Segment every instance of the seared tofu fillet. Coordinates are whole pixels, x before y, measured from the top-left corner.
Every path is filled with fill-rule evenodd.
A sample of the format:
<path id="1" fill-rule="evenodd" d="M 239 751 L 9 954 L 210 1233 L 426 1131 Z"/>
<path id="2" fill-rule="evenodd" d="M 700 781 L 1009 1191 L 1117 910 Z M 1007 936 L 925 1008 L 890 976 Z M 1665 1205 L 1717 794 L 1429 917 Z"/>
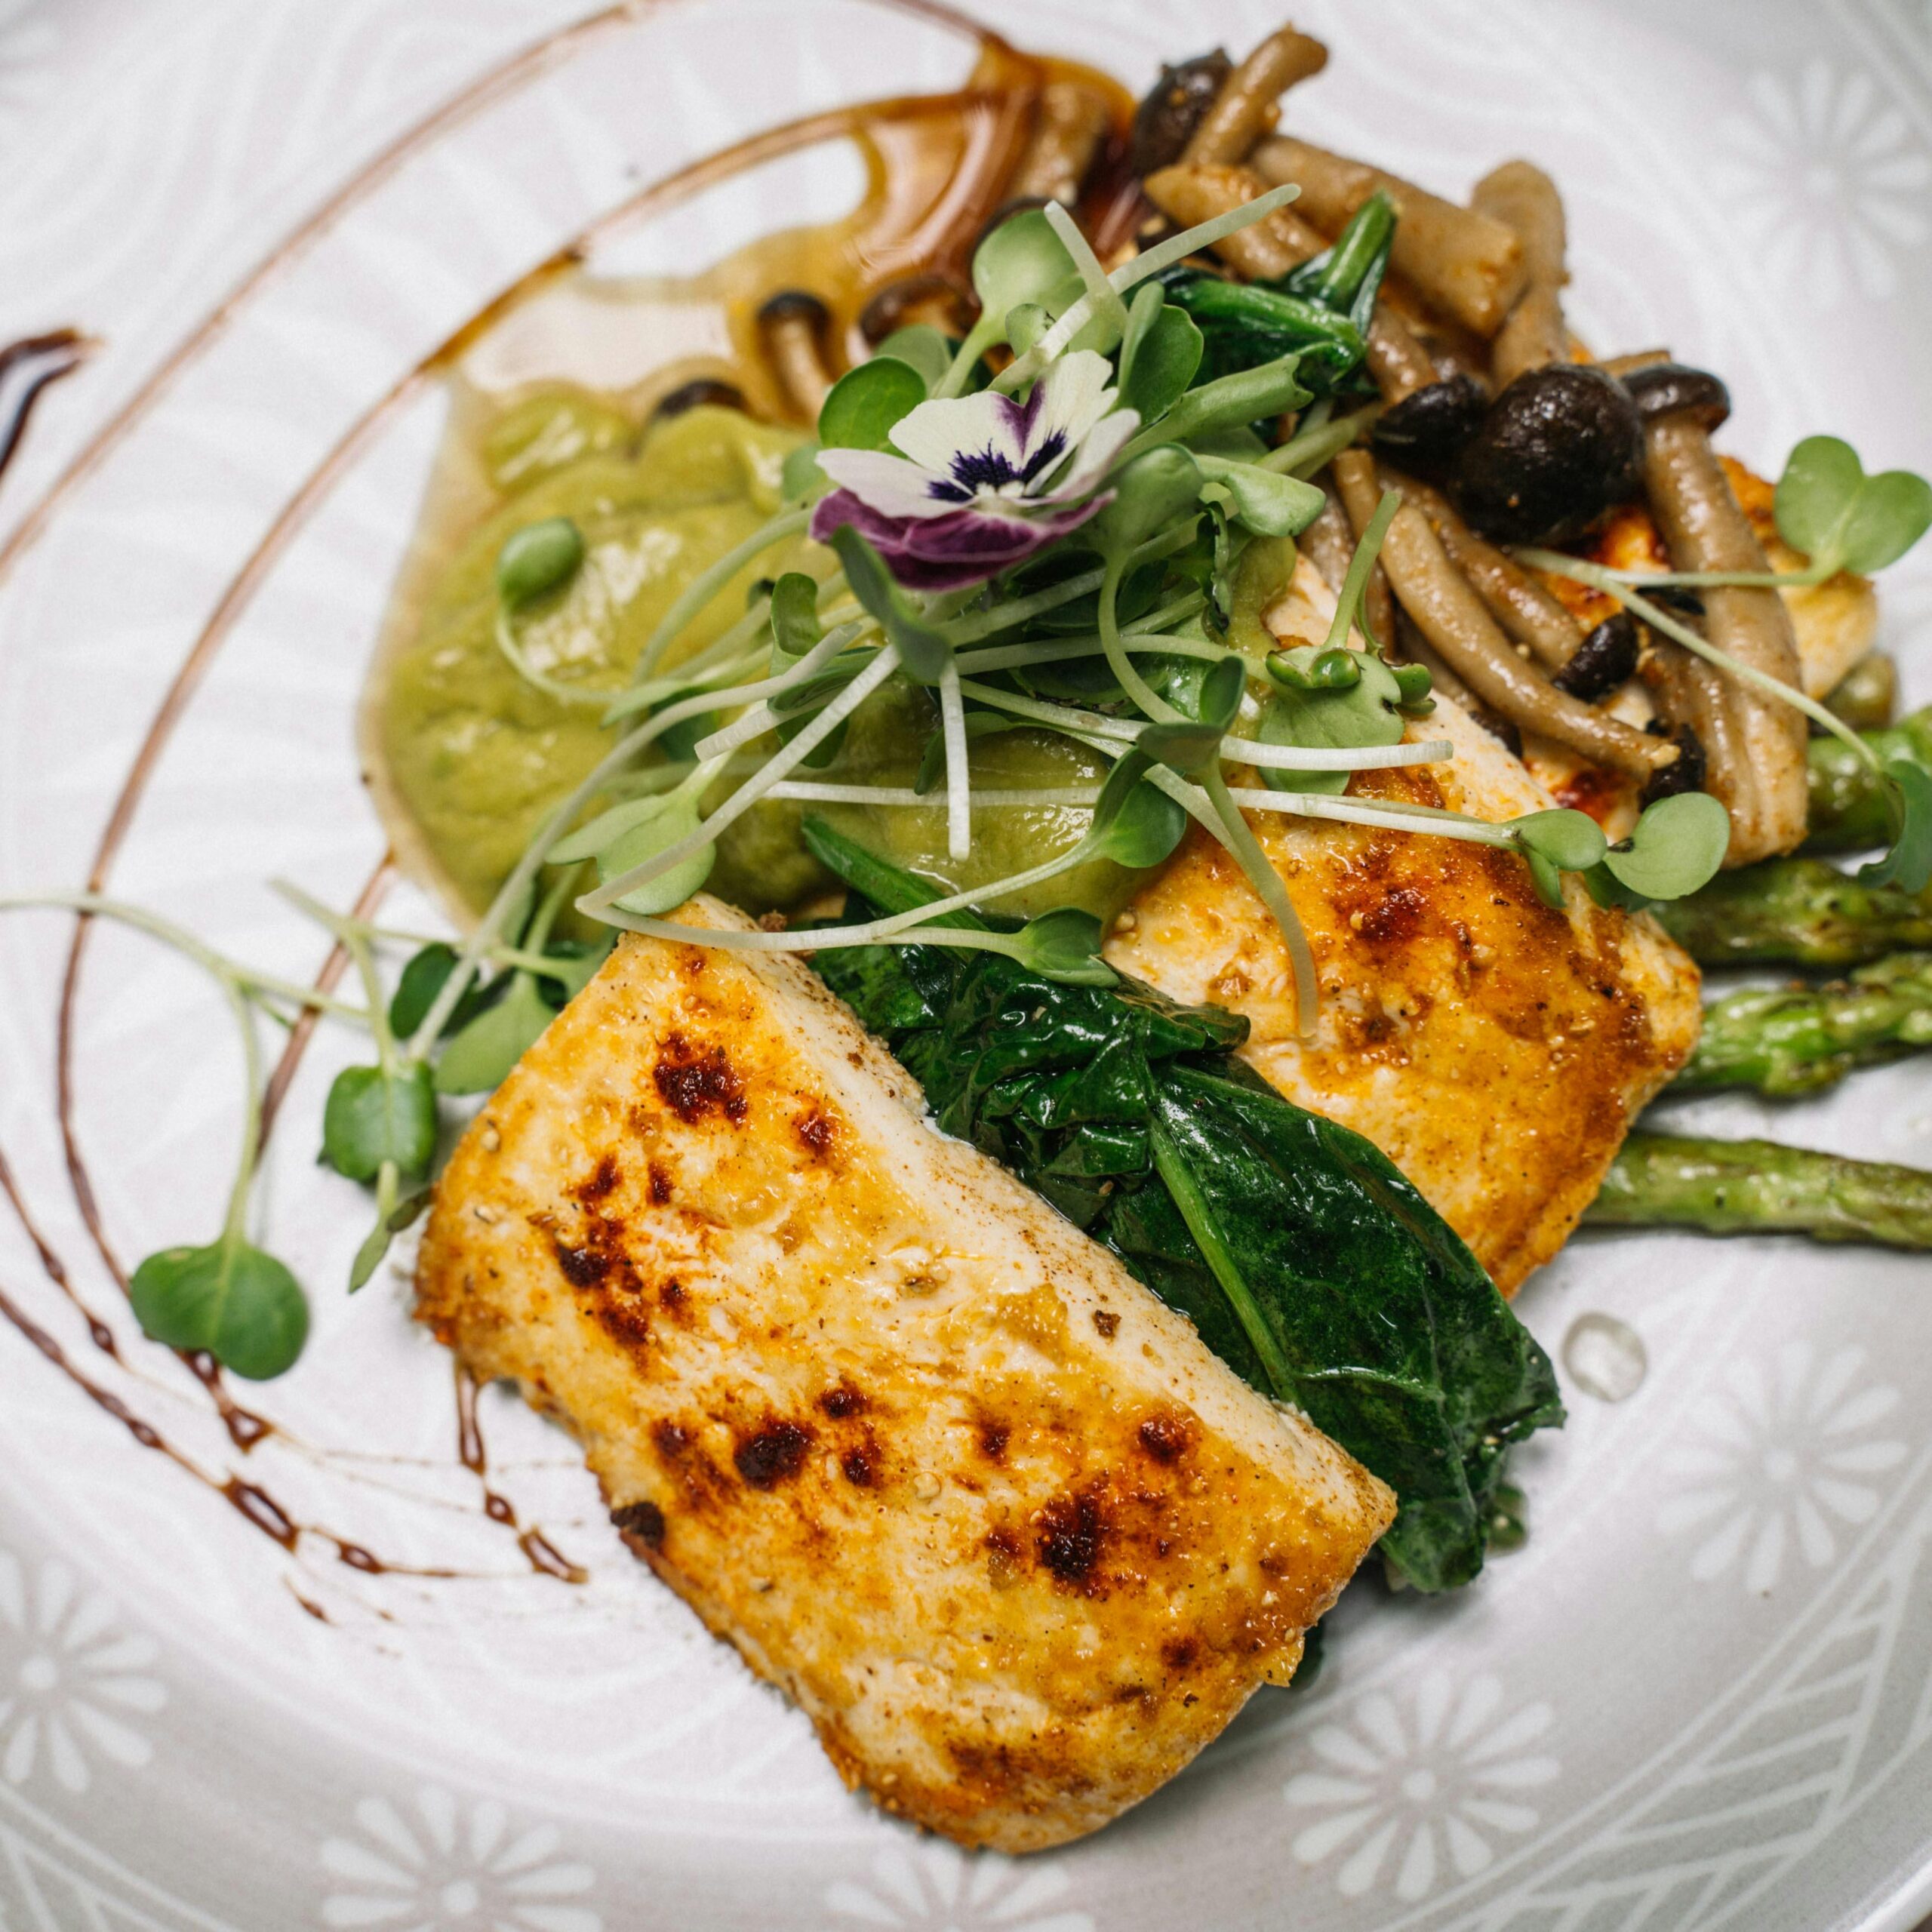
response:
<path id="1" fill-rule="evenodd" d="M 1223 1727 L 1258 1685 L 1291 1678 L 1308 1627 L 1328 1607 L 1393 1514 L 1391 1493 L 1310 1425 L 1251 1390 L 1114 1260 L 993 1162 L 927 1125 L 918 1088 L 808 971 L 790 959 L 628 937 L 488 1103 L 441 1179 L 418 1267 L 419 1315 L 479 1378 L 507 1377 L 577 1435 L 629 1545 L 756 1670 L 802 1706 L 839 1771 L 887 1807 L 966 1844 L 1023 1852 L 1094 1830 L 1171 1777 Z M 743 926 L 738 915 L 700 897 L 681 915 L 694 924 Z"/>
<path id="2" fill-rule="evenodd" d="M 1105 949 L 1110 963 L 1185 1003 L 1214 1002 L 1245 1015 L 1253 1028 L 1243 1057 L 1290 1099 L 1362 1133 L 1390 1157 L 1463 1238 L 1506 1293 L 1557 1251 L 1592 1199 L 1633 1119 L 1693 1050 L 1700 1020 L 1697 969 L 1650 919 L 1598 909 L 1574 880 L 1562 913 L 1543 906 L 1515 855 L 1447 839 L 1256 813 L 1250 820 L 1308 931 L 1321 988 L 1321 1017 L 1312 1043 L 1298 1038 L 1289 964 L 1276 927 L 1231 858 L 1199 831 L 1136 900 Z M 1357 775 L 1351 792 L 1458 810 L 1494 821 L 1549 807 L 1551 798 L 1501 743 L 1446 700 L 1408 735 L 1451 740 L 1453 763 Z M 1297 638 L 1317 614 L 1324 630 L 1334 601 L 1304 558 L 1294 590 L 1310 611 L 1270 611 L 1269 623 Z"/>

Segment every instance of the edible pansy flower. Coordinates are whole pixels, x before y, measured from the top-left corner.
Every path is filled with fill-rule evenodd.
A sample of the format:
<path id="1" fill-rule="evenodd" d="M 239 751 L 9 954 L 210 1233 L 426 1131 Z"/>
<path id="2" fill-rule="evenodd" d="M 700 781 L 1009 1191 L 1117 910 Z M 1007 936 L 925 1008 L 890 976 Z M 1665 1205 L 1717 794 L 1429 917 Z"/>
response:
<path id="1" fill-rule="evenodd" d="M 1095 492 L 1140 422 L 1134 410 L 1116 408 L 1110 364 L 1097 352 L 1075 350 L 1051 364 L 1024 402 L 993 392 L 920 403 L 890 430 L 891 440 L 903 454 L 847 448 L 823 450 L 818 463 L 839 487 L 819 502 L 811 530 L 818 540 L 849 524 L 872 542 L 901 583 L 923 590 L 963 587 L 1008 569 L 1095 515 L 1111 498 Z"/>

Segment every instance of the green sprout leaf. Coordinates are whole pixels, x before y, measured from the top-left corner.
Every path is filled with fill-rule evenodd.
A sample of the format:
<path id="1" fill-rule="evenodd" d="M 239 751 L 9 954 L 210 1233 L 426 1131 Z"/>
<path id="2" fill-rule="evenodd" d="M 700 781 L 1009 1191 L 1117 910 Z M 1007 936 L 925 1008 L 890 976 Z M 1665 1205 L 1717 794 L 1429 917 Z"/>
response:
<path id="1" fill-rule="evenodd" d="M 1020 303 L 1043 303 L 1071 275 L 1078 276 L 1078 266 L 1041 210 L 1035 208 L 1014 214 L 985 237 L 975 253 L 971 270 L 974 287 L 987 317 L 1005 317 Z"/>
<path id="2" fill-rule="evenodd" d="M 928 386 L 924 377 L 908 362 L 895 357 L 877 355 L 847 371 L 834 383 L 821 408 L 817 430 L 821 448 L 884 451 L 891 450 L 890 430 L 927 398 Z"/>
<path id="3" fill-rule="evenodd" d="M 1247 462 L 1234 461 L 1198 451 L 1195 458 L 1203 476 L 1227 492 L 1230 513 L 1250 529 L 1265 536 L 1291 537 L 1307 528 L 1321 513 L 1327 500 L 1318 486 Z"/>
<path id="4" fill-rule="evenodd" d="M 1804 438 L 1793 449 L 1776 490 L 1774 513 L 1780 534 L 1790 546 L 1808 556 L 1813 573 L 1823 577 L 1841 568 L 1868 574 L 1887 567 L 1915 546 L 1932 525 L 1932 484 L 1911 472 L 1894 470 L 1868 478 L 1852 447 L 1838 438 L 1822 435 Z"/>
<path id="5" fill-rule="evenodd" d="M 1131 308 L 1118 365 L 1120 405 L 1137 411 L 1143 426 L 1160 420 L 1186 392 L 1200 368 L 1204 346 L 1201 331 L 1183 311 L 1166 303 L 1158 284 L 1149 281 L 1137 291 Z"/>
<path id="6" fill-rule="evenodd" d="M 701 822 L 697 799 L 673 793 L 661 801 L 659 812 L 626 829 L 595 854 L 600 883 L 605 883 L 657 855 L 697 831 Z M 706 844 L 667 871 L 635 888 L 614 902 L 618 909 L 640 916 L 656 916 L 673 910 L 702 888 L 711 872 L 716 856 L 715 844 Z"/>
<path id="7" fill-rule="evenodd" d="M 1731 832 L 1728 815 L 1721 802 L 1706 792 L 1689 792 L 1660 800 L 1643 811 L 1626 842 L 1606 852 L 1601 861 L 1602 871 L 1626 893 L 1644 902 L 1684 898 L 1709 882 L 1723 863 Z"/>
<path id="8" fill-rule="evenodd" d="M 911 677 L 928 687 L 937 685 L 952 659 L 952 645 L 912 604 L 871 543 L 857 529 L 846 525 L 832 532 L 829 541 L 844 568 L 849 584 L 863 608 L 881 623 Z"/>
<path id="9" fill-rule="evenodd" d="M 405 965 L 389 1008 L 388 1020 L 392 1036 L 401 1040 L 412 1037 L 423 1022 L 458 961 L 457 949 L 445 942 L 433 942 L 421 948 Z M 486 1004 L 488 995 L 483 987 L 472 983 L 445 1024 L 445 1032 L 457 1031 Z"/>
<path id="10" fill-rule="evenodd" d="M 1122 556 L 1197 508 L 1202 478 L 1200 467 L 1192 454 L 1176 444 L 1162 444 L 1146 451 L 1115 472 L 1110 481 L 1115 500 L 1084 527 L 1085 538 L 1104 557 Z"/>
<path id="11" fill-rule="evenodd" d="M 1564 904 L 1561 875 L 1564 870 L 1586 872 L 1605 860 L 1608 842 L 1595 821 L 1581 811 L 1563 808 L 1543 811 L 1510 821 L 1519 848 L 1527 862 L 1540 898 L 1554 910 L 1563 910 Z"/>
<path id="12" fill-rule="evenodd" d="M 437 1128 L 435 1096 L 429 1066 L 417 1060 L 387 1071 L 380 1066 L 352 1066 L 343 1070 L 332 1083 L 325 1109 L 322 1150 L 324 1159 L 340 1174 L 357 1182 L 374 1180 L 385 1161 L 394 1163 L 401 1174 L 414 1177 L 426 1171 L 435 1151 Z"/>
<path id="13" fill-rule="evenodd" d="M 1397 671 L 1372 654 L 1338 646 L 1311 645 L 1270 654 L 1266 669 L 1277 690 L 1260 721 L 1257 735 L 1266 743 L 1312 749 L 1345 749 L 1391 746 L 1401 742 L 1404 729 L 1402 708 L 1408 701 Z M 1336 796 L 1346 791 L 1351 774 L 1346 771 L 1265 768 L 1260 774 L 1265 784 L 1272 789 Z"/>
<path id="14" fill-rule="evenodd" d="M 1884 770 L 1889 780 L 1887 802 L 1896 826 L 1890 849 L 1882 857 L 1860 867 L 1857 877 L 1869 885 L 1894 885 L 1912 894 L 1921 892 L 1932 879 L 1932 773 L 1913 758 L 1896 755 L 1886 761 Z"/>
<path id="15" fill-rule="evenodd" d="M 1050 331 L 1054 318 L 1051 312 L 1041 303 L 1027 302 L 1017 304 L 1006 312 L 1005 331 L 1009 343 L 1017 354 L 1024 354 Z"/>
<path id="16" fill-rule="evenodd" d="M 1034 918 L 1014 935 L 1009 955 L 1023 965 L 1050 979 L 1069 984 L 1103 986 L 1115 984 L 1118 976 L 1099 956 L 1103 936 L 1100 921 L 1094 915 L 1075 908 L 1061 908 Z"/>
<path id="17" fill-rule="evenodd" d="M 922 378 L 928 394 L 937 386 L 949 370 L 953 352 L 952 345 L 940 331 L 930 324 L 912 324 L 894 331 L 878 343 L 874 352 L 875 358 L 891 357 L 907 364 Z"/>
<path id="18" fill-rule="evenodd" d="M 433 1079 L 436 1092 L 449 1096 L 493 1091 L 543 1033 L 554 1016 L 532 975 L 520 971 L 514 975 L 508 992 L 451 1038 L 437 1062 Z"/>
<path id="19" fill-rule="evenodd" d="M 787 454 L 781 467 L 780 489 L 782 500 L 788 505 L 798 504 L 826 485 L 829 481 L 817 463 L 821 446 L 815 441 L 797 446 Z"/>
<path id="20" fill-rule="evenodd" d="M 234 1374 L 251 1380 L 267 1380 L 285 1373 L 300 1356 L 308 1334 L 309 1315 L 306 1297 L 291 1272 L 275 1257 L 237 1238 L 228 1237 L 204 1247 L 173 1247 L 148 1257 L 135 1271 L 128 1289 L 134 1313 L 146 1336 L 167 1346 L 207 1352 Z"/>
<path id="21" fill-rule="evenodd" d="M 1245 687 L 1247 665 L 1239 656 L 1230 655 L 1216 662 L 1201 684 L 1198 717 L 1152 724 L 1142 728 L 1136 743 L 1148 759 L 1165 765 L 1183 776 L 1192 777 L 1217 762 L 1224 737 L 1234 724 Z"/>
<path id="22" fill-rule="evenodd" d="M 771 593 L 770 615 L 773 638 L 772 673 L 780 675 L 820 643 L 823 633 L 817 613 L 819 585 L 809 574 L 795 571 L 779 577 Z"/>
<path id="23" fill-rule="evenodd" d="M 521 528 L 506 538 L 498 554 L 495 581 L 499 597 L 506 608 L 513 611 L 567 583 L 580 568 L 584 553 L 583 540 L 577 524 L 568 517 L 557 516 Z"/>
<path id="24" fill-rule="evenodd" d="M 1188 390 L 1169 410 L 1155 432 L 1143 432 L 1143 437 L 1157 435 L 1162 441 L 1186 442 L 1235 425 L 1251 423 L 1303 405 L 1312 398 L 1297 377 L 1299 355 L 1291 353 L 1252 368 L 1238 371 Z"/>

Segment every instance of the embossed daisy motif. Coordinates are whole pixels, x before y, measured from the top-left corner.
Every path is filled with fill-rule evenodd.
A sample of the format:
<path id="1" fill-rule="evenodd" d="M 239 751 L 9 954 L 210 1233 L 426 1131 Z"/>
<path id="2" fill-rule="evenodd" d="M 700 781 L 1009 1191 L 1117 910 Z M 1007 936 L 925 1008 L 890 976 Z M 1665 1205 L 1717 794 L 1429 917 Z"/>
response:
<path id="1" fill-rule="evenodd" d="M 365 1798 L 355 1807 L 358 1837 L 331 1837 L 321 1847 L 320 1863 L 340 1886 L 321 1901 L 321 1921 L 328 1927 L 396 1927 L 399 1932 L 603 1932 L 598 1913 L 577 1903 L 596 1881 L 590 1866 L 555 1860 L 561 1834 L 549 1823 L 516 1829 L 503 1805 L 487 1798 L 465 1808 L 447 1789 L 427 1785 L 419 1790 L 408 1814 L 384 1797 Z"/>
<path id="2" fill-rule="evenodd" d="M 1740 1569 L 1744 1589 L 1760 1594 L 1774 1587 L 1794 1549 L 1814 1568 L 1823 1568 L 1837 1555 L 1844 1528 L 1869 1522 L 1882 1502 L 1881 1479 L 1905 1461 L 1907 1446 L 1884 1427 L 1901 1401 L 1895 1386 L 1863 1381 L 1864 1350 L 1848 1346 L 1820 1359 L 1808 1342 L 1787 1343 L 1769 1369 L 1747 1358 L 1731 1365 L 1723 1392 L 1706 1398 L 1690 1415 L 1697 1439 L 1675 1460 L 1678 1489 L 1658 1511 L 1657 1527 L 1666 1534 L 1697 1534 L 1690 1571 L 1697 1580 L 1709 1581 Z"/>
<path id="3" fill-rule="evenodd" d="M 888 1846 L 872 1862 L 866 1882 L 839 1881 L 827 1889 L 826 1906 L 841 1924 L 944 1932 L 1094 1932 L 1094 1921 L 1087 1913 L 1067 1909 L 1063 1901 L 1072 1883 L 1064 1869 L 1033 1861 L 1021 1864 L 992 1854 L 965 1854 L 935 1841 Z"/>
<path id="4" fill-rule="evenodd" d="M 1541 1701 L 1509 1709 L 1500 1680 L 1485 1672 L 1458 1687 L 1445 1672 L 1431 1672 L 1406 1700 L 1378 1690 L 1358 1699 L 1344 1722 L 1321 1723 L 1308 1735 L 1305 1749 L 1318 1764 L 1289 1780 L 1283 1794 L 1292 1809 L 1321 1814 L 1302 1826 L 1291 1842 L 1294 1857 L 1308 1866 L 1334 1863 L 1336 1884 L 1351 1899 L 1385 1885 L 1406 1903 L 1421 1900 L 1442 1884 L 1478 1875 L 1494 1860 L 1497 1841 L 1531 1830 L 1540 1815 L 1524 1795 L 1557 1777 L 1558 1761 L 1532 1749 L 1552 1723 L 1552 1707 Z"/>
<path id="5" fill-rule="evenodd" d="M 1870 73 L 1812 60 L 1792 78 L 1764 71 L 1753 76 L 1746 87 L 1753 112 L 1727 119 L 1717 131 L 1721 152 L 1709 177 L 1742 231 L 1783 285 L 1807 288 L 1823 306 L 1833 306 L 1855 291 L 1874 300 L 1890 297 L 1897 287 L 1897 254 L 1921 247 L 1932 232 L 1932 161 L 1901 112 L 1885 101 Z"/>
<path id="6" fill-rule="evenodd" d="M 116 1608 L 104 1592 L 85 1589 L 64 1564 L 49 1559 L 33 1574 L 11 1553 L 0 1550 L 0 1776 L 16 1786 L 44 1776 L 75 1795 L 89 1790 L 97 1759 L 133 1770 L 149 1761 L 152 1746 L 130 1718 L 158 1712 L 167 1700 L 165 1685 L 147 1672 L 159 1653 L 153 1638 L 118 1629 Z"/>

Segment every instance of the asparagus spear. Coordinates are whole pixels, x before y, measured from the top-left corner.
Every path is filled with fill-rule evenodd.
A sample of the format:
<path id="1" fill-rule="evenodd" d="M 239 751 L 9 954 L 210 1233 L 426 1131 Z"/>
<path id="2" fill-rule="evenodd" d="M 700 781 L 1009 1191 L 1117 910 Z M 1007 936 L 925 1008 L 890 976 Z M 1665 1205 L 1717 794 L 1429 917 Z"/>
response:
<path id="1" fill-rule="evenodd" d="M 1748 1086 L 1771 1097 L 1786 1097 L 1816 1092 L 1834 1085 L 1854 1069 L 1932 1046 L 1932 954 L 1900 953 L 1881 960 L 1832 985 L 1737 992 L 1707 1006 L 1697 1051 L 1675 1082 L 1677 1090 Z"/>
<path id="2" fill-rule="evenodd" d="M 1823 1241 L 1866 1243 L 1913 1250 L 1932 1249 L 1932 1173 L 1890 1164 L 1859 1161 L 1759 1140 L 1725 1141 L 1638 1133 L 1628 1137 L 1585 1220 L 1592 1226 L 1633 1227 L 1679 1226 L 1713 1234 L 1796 1232 Z"/>
<path id="3" fill-rule="evenodd" d="M 1781 964 L 1844 968 L 1903 949 L 1932 947 L 1932 889 L 1913 895 L 1894 887 L 1867 887 L 1821 860 L 1785 857 L 1722 873 L 1697 894 L 1655 909 L 1666 928 L 1701 964 L 1709 965 Z"/>
<path id="4" fill-rule="evenodd" d="M 1883 845 L 1891 836 L 1880 782 L 1851 747 L 1834 737 L 1815 738 L 1808 746 L 1809 828 L 1805 850 L 1815 852 L 1851 851 Z M 1927 706 L 1890 728 L 1863 733 L 1866 741 L 1882 758 L 1904 755 L 1932 765 L 1932 706 Z"/>

